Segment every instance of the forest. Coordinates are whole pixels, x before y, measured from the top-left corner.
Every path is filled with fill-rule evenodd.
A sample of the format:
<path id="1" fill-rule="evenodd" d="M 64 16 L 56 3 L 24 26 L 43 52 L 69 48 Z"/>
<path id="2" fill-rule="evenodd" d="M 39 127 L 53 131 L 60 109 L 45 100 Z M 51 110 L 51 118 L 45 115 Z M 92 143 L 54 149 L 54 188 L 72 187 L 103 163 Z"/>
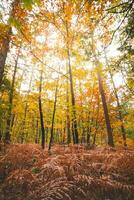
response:
<path id="1" fill-rule="evenodd" d="M 0 0 L 0 200 L 134 200 L 134 194 L 134 73 L 134 0 Z"/>

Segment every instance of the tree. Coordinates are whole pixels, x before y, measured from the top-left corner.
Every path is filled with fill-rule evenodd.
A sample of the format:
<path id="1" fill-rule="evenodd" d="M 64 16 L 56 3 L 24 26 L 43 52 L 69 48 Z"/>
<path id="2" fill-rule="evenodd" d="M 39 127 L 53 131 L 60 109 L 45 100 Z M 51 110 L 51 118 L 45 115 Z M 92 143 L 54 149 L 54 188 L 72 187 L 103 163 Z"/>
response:
<path id="1" fill-rule="evenodd" d="M 114 92 L 116 99 L 118 111 L 119 119 L 121 123 L 121 129 L 123 140 L 124 146 L 126 147 L 127 146 L 126 139 L 126 133 L 123 123 L 123 118 L 121 110 L 121 108 L 118 95 L 116 87 L 114 82 L 112 73 L 110 69 L 110 68 L 106 54 L 106 52 L 104 52 L 105 56 L 106 64 L 107 65 L 111 80 L 111 82 L 113 86 Z"/>
<path id="2" fill-rule="evenodd" d="M 106 99 L 104 91 L 103 86 L 101 75 L 99 70 L 98 69 L 97 73 L 99 85 L 99 89 L 101 96 L 103 107 L 105 119 L 107 129 L 108 137 L 108 145 L 113 146 L 114 146 L 113 137 L 112 130 L 109 117 L 108 110 L 107 106 Z"/>
<path id="3" fill-rule="evenodd" d="M 43 72 L 44 71 L 40 70 L 40 75 L 39 90 L 39 95 L 38 100 L 39 106 L 40 120 L 41 128 L 42 138 L 41 145 L 43 150 L 45 146 L 45 134 L 44 121 L 43 117 L 42 104 L 41 93 L 42 95 L 42 80 L 43 76 L 42 78 Z"/>
<path id="4" fill-rule="evenodd" d="M 66 121 L 67 125 L 67 143 L 70 144 L 71 142 L 71 137 L 70 124 L 70 116 L 69 103 L 69 89 L 68 78 L 67 80 L 66 83 L 67 81 L 66 95 L 66 97 L 67 108 L 66 112 L 67 112 L 66 114 L 67 120 L 66 118 L 67 123 Z M 74 141 L 74 138 L 73 139 Z"/>
<path id="5" fill-rule="evenodd" d="M 13 125 L 12 111 L 13 103 L 14 92 L 15 84 L 17 69 L 19 56 L 20 50 L 19 48 L 17 56 L 15 63 L 13 74 L 12 80 L 11 87 L 9 94 L 9 106 L 7 120 L 7 126 L 5 136 L 5 143 L 7 143 L 7 144 L 11 142 L 11 136 L 10 132 L 11 128 Z"/>
<path id="6" fill-rule="evenodd" d="M 54 124 L 55 116 L 56 108 L 57 100 L 58 86 L 58 79 L 56 83 L 55 96 L 54 102 L 53 113 L 52 117 L 51 130 L 50 136 L 49 149 L 48 149 L 50 152 L 51 148 L 51 147 L 54 137 L 53 133 L 54 129 Z"/>

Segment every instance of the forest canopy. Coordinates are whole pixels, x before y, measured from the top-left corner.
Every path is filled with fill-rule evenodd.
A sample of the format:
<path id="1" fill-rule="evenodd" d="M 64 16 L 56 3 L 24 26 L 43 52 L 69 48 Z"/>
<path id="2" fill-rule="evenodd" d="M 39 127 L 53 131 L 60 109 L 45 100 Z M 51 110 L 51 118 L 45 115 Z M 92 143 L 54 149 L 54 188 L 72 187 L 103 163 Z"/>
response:
<path id="1" fill-rule="evenodd" d="M 85 144 L 90 147 L 96 145 L 125 146 L 134 144 L 134 118 L 133 114 L 134 76 L 134 28 L 133 19 L 134 15 L 133 4 L 134 0 L 28 0 L 4 0 L 0 2 L 0 140 L 5 143 L 41 143 L 42 147 L 48 146 L 50 150 L 53 143 L 62 144 Z"/>

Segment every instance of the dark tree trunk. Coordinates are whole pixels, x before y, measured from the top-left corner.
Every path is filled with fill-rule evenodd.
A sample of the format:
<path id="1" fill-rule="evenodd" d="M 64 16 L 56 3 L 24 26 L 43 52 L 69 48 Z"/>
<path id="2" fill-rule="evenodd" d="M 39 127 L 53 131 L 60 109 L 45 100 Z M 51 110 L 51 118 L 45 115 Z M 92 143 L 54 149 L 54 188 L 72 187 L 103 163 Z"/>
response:
<path id="1" fill-rule="evenodd" d="M 35 133 L 35 137 L 34 140 L 35 144 L 39 144 L 39 124 L 38 117 L 36 118 L 33 117 L 33 123 L 32 130 L 34 126 Z"/>
<path id="2" fill-rule="evenodd" d="M 101 70 L 99 68 L 100 62 L 99 62 L 97 57 L 96 52 L 93 47 L 95 43 L 93 34 L 93 32 L 91 36 L 92 38 L 92 52 L 94 57 L 94 61 L 96 66 L 97 74 L 99 86 L 99 91 L 101 96 L 103 108 L 105 120 L 107 130 L 108 144 L 110 146 L 114 147 L 113 135 L 110 121 L 109 116 L 107 105 L 105 94 L 104 92 L 103 83 L 101 75 Z"/>
<path id="3" fill-rule="evenodd" d="M 87 130 L 87 146 L 90 146 L 90 131 L 88 127 Z"/>
<path id="4" fill-rule="evenodd" d="M 20 137 L 21 139 L 21 145 L 24 141 L 25 131 L 26 120 L 27 114 L 28 105 L 26 101 L 24 112 L 24 117 L 22 123 L 22 132 Z"/>
<path id="5" fill-rule="evenodd" d="M 67 21 L 65 22 L 66 26 L 67 42 L 66 46 L 67 48 L 68 65 L 69 70 L 70 82 L 70 84 L 71 97 L 72 107 L 72 130 L 73 140 L 74 144 L 78 144 L 79 143 L 79 139 L 77 127 L 77 120 L 76 115 L 75 100 L 74 92 L 73 83 L 72 70 L 71 66 L 70 55 L 70 49 L 68 40 L 69 38 L 69 34 Z"/>
<path id="6" fill-rule="evenodd" d="M 35 140 L 35 144 L 38 144 L 39 142 L 39 132 L 38 119 L 36 121 L 36 129 Z"/>
<path id="7" fill-rule="evenodd" d="M 68 51 L 69 67 L 70 81 L 70 87 L 71 93 L 72 107 L 72 131 L 74 134 L 75 139 L 74 143 L 77 144 L 79 143 L 79 139 L 78 134 L 77 125 L 76 112 L 75 103 L 75 99 L 73 85 L 72 71 L 70 63 L 70 59 L 69 50 Z"/>
<path id="8" fill-rule="evenodd" d="M 114 81 L 112 73 L 110 69 L 106 54 L 106 53 L 104 50 L 105 58 L 106 62 L 110 76 L 114 91 L 114 92 L 116 99 L 118 111 L 119 118 L 121 123 L 121 129 L 123 141 L 125 148 L 127 146 L 126 139 L 126 133 L 123 123 L 123 119 L 121 111 L 121 108 L 118 95 L 116 87 Z"/>
<path id="9" fill-rule="evenodd" d="M 9 27 L 6 32 L 5 36 L 2 38 L 0 46 L 0 85 L 1 87 L 3 77 L 4 75 L 5 61 L 6 63 L 7 54 L 9 50 L 9 46 L 12 33 L 12 29 L 13 28 Z M 9 18 L 12 17 L 14 17 L 16 8 L 19 3 L 19 2 L 20 1 L 16 0 L 12 3 L 12 10 L 11 10 Z"/>
<path id="10" fill-rule="evenodd" d="M 50 136 L 49 149 L 48 148 L 49 152 L 51 150 L 51 146 L 53 141 L 54 136 L 53 131 L 54 133 L 54 123 L 56 108 L 57 100 L 58 86 L 58 81 L 57 81 L 55 93 L 55 97 L 54 104 L 53 113 L 52 120 L 51 131 Z"/>
<path id="11" fill-rule="evenodd" d="M 106 99 L 103 87 L 102 79 L 99 70 L 97 73 L 99 85 L 99 89 L 102 101 L 103 106 L 104 114 L 106 125 L 108 137 L 108 145 L 112 146 L 113 148 L 114 144 L 113 139 L 113 135 L 111 126 L 109 116 L 108 110 L 107 106 Z"/>
<path id="12" fill-rule="evenodd" d="M 86 133 L 84 125 L 84 118 L 83 103 L 83 99 L 81 98 L 80 102 L 81 110 L 79 120 L 79 127 L 81 128 L 79 128 L 81 135 L 81 143 L 83 144 L 84 143 L 85 145 L 86 139 Z M 79 81 L 79 92 L 82 98 L 83 95 L 82 90 L 81 81 Z"/>
<path id="13" fill-rule="evenodd" d="M 2 142 L 2 138 L 1 127 L 0 128 L 0 144 Z"/>
<path id="14" fill-rule="evenodd" d="M 48 142 L 48 136 L 49 130 L 47 126 L 45 129 L 46 142 L 47 145 Z"/>
<path id="15" fill-rule="evenodd" d="M 88 117 L 88 121 L 87 134 L 87 146 L 89 147 L 90 146 L 90 142 L 91 130 L 90 119 L 91 121 L 91 112 L 89 109 L 88 115 L 87 119 Z M 93 99 L 94 91 L 94 87 L 95 83 L 93 83 L 92 92 L 91 101 L 89 103 L 89 107 L 91 107 Z"/>
<path id="16" fill-rule="evenodd" d="M 0 47 L 0 85 L 1 87 L 3 77 L 4 75 L 5 61 L 6 63 L 7 54 L 9 50 L 9 46 L 11 33 L 12 33 L 11 28 L 9 28 L 9 29 L 6 34 L 6 35 L 2 40 Z"/>
<path id="17" fill-rule="evenodd" d="M 5 143 L 7 143 L 7 144 L 11 142 L 11 136 L 10 131 L 12 126 L 13 126 L 12 111 L 13 103 L 14 89 L 16 77 L 17 69 L 18 62 L 20 49 L 19 49 L 17 57 L 15 63 L 13 75 L 12 80 L 11 89 L 9 95 L 9 107 L 8 111 L 7 124 L 5 136 Z"/>
<path id="18" fill-rule="evenodd" d="M 71 142 L 71 138 L 70 125 L 70 117 L 69 112 L 70 114 L 69 107 L 69 98 L 68 85 L 68 79 L 67 81 L 67 92 L 66 96 L 67 106 L 67 143 L 70 144 Z"/>
<path id="19" fill-rule="evenodd" d="M 89 136 L 92 136 L 91 135 L 92 130 L 94 119 L 94 115 L 95 103 L 93 106 L 92 114 L 91 118 L 89 122 L 89 128 L 88 126 Z M 87 145 L 88 144 L 89 147 L 90 145 L 90 141 L 88 141 Z M 90 140 L 90 138 L 90 137 L 86 139 L 89 139 Z"/>
<path id="20" fill-rule="evenodd" d="M 41 129 L 42 137 L 41 144 L 43 150 L 45 147 L 45 133 L 44 122 L 43 118 L 42 103 L 41 95 L 42 91 L 42 73 L 43 73 L 41 70 L 40 79 L 39 94 L 39 100 L 38 98 L 39 108 L 40 119 Z"/>
<path id="21" fill-rule="evenodd" d="M 95 146 L 96 140 L 97 131 L 99 127 L 98 126 L 99 110 L 100 110 L 99 106 L 100 108 L 100 104 L 99 93 L 98 96 L 98 104 L 96 116 L 96 123 L 95 130 L 93 138 L 93 142 L 92 145 Z"/>

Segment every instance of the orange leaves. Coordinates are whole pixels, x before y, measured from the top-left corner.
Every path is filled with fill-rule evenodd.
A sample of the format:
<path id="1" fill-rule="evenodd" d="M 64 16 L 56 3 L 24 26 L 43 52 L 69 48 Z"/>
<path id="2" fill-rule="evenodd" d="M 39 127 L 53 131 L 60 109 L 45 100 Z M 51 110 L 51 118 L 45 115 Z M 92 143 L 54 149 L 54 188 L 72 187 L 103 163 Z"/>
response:
<path id="1" fill-rule="evenodd" d="M 73 11 L 73 7 L 72 6 L 74 5 L 67 3 L 69 4 L 66 4 L 64 8 L 65 20 L 66 21 L 70 22 L 72 18 Z"/>
<path id="2" fill-rule="evenodd" d="M 9 26 L 2 23 L 0 23 L 0 42 L 4 39 L 8 39 Z"/>

